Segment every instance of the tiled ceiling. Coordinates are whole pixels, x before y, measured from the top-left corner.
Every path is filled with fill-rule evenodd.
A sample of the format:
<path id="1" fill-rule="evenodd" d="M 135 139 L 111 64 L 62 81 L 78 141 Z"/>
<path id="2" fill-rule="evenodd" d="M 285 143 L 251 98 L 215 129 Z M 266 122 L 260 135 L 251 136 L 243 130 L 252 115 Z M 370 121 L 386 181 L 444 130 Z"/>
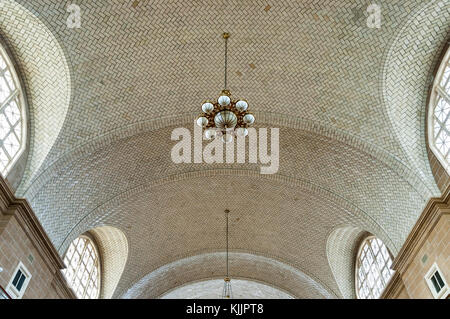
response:
<path id="1" fill-rule="evenodd" d="M 218 279 L 220 268 L 214 272 L 199 256 L 207 252 L 218 266 L 224 248 L 223 227 L 223 209 L 231 209 L 233 217 L 231 251 L 268 258 L 281 273 L 284 269 L 277 263 L 289 265 L 315 282 L 304 290 L 258 267 L 248 258 L 236 258 L 232 269 L 238 278 L 261 281 L 298 297 L 342 297 L 342 292 L 329 265 L 326 248 L 328 236 L 338 227 L 348 226 L 371 232 L 383 239 L 394 254 L 398 251 L 428 199 L 439 193 L 428 164 L 424 131 L 427 84 L 450 29 L 450 2 L 433 0 L 379 0 L 383 22 L 379 30 L 366 25 L 368 0 L 252 1 L 176 1 L 116 0 L 76 1 L 81 9 L 81 29 L 67 29 L 67 1 L 37 0 L 4 0 L 7 5 L 19 7 L 24 17 L 11 20 L 11 12 L 0 6 L 0 16 L 8 16 L 16 28 L 3 28 L 2 32 L 9 42 L 29 91 L 51 95 L 48 83 L 36 81 L 35 67 L 26 53 L 25 43 L 34 35 L 27 33 L 20 37 L 13 30 L 27 27 L 26 19 L 36 19 L 60 47 L 67 67 L 57 70 L 71 82 L 63 93 L 71 96 L 67 106 L 55 96 L 54 104 L 30 96 L 31 131 L 38 129 L 37 121 L 45 110 L 67 108 L 67 114 L 51 148 L 42 156 L 40 143 L 49 144 L 45 137 L 35 138 L 30 146 L 29 164 L 17 194 L 27 197 L 61 255 L 71 241 L 81 233 L 97 226 L 112 225 L 127 234 L 129 257 L 114 297 L 122 297 L 146 277 L 153 288 L 140 297 L 157 297 L 179 285 L 200 280 Z M 257 118 L 258 127 L 280 127 L 280 170 L 276 175 L 261 176 L 256 164 L 174 164 L 170 158 L 172 129 L 179 126 L 190 128 L 203 100 L 217 97 L 223 85 L 223 40 L 220 35 L 225 31 L 232 33 L 229 44 L 229 86 L 234 96 L 247 99 Z M 183 283 L 175 280 L 169 285 L 155 274 L 180 260 L 196 257 L 196 268 L 186 272 Z M 52 49 L 49 44 L 36 44 L 36 56 Z M 49 126 L 61 120 L 47 115 Z M 175 266 L 171 274 L 177 279 L 180 275 Z M 353 251 L 344 252 L 351 258 Z"/>

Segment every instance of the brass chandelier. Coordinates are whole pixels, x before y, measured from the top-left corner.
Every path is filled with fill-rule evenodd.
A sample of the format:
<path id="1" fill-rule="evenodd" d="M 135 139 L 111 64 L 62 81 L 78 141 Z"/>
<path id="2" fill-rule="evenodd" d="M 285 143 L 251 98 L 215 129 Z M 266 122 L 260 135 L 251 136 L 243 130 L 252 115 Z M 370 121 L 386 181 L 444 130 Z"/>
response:
<path id="1" fill-rule="evenodd" d="M 224 88 L 216 101 L 206 100 L 202 105 L 202 112 L 197 119 L 197 125 L 205 129 L 205 138 L 209 140 L 221 136 L 223 142 L 228 143 L 232 141 L 234 136 L 242 136 L 244 137 L 248 135 L 248 130 L 247 128 L 255 122 L 255 116 L 248 111 L 248 105 L 247 101 L 243 99 L 235 100 L 231 100 L 231 93 L 227 88 L 227 44 L 230 34 L 225 32 L 223 36 L 225 43 Z"/>

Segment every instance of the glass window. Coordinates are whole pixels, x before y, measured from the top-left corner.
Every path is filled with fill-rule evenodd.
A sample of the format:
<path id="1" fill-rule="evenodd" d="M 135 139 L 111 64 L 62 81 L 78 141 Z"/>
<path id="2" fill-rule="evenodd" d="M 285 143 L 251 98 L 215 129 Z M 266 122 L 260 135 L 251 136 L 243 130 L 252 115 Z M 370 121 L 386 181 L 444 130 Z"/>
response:
<path id="1" fill-rule="evenodd" d="M 71 243 L 64 258 L 64 262 L 67 267 L 63 272 L 67 281 L 72 288 L 79 299 L 95 299 L 99 297 L 100 287 L 99 283 L 100 281 L 100 262 L 96 247 L 92 240 L 85 236 L 80 236 Z"/>
<path id="2" fill-rule="evenodd" d="M 437 73 L 433 88 L 433 91 L 430 99 L 429 124 L 429 141 L 430 147 L 446 170 L 450 173 L 450 109 L 450 48 L 446 54 Z"/>
<path id="3" fill-rule="evenodd" d="M 356 287 L 357 297 L 361 299 L 374 299 L 379 298 L 391 277 L 394 272 L 390 268 L 392 261 L 391 255 L 382 241 L 375 237 L 371 236 L 364 240 L 359 251 L 356 263 Z"/>
<path id="4" fill-rule="evenodd" d="M 13 66 L 5 50 L 0 46 L 0 173 L 5 177 L 9 170 L 23 151 L 25 147 L 26 124 L 24 106 L 24 95 Z"/>

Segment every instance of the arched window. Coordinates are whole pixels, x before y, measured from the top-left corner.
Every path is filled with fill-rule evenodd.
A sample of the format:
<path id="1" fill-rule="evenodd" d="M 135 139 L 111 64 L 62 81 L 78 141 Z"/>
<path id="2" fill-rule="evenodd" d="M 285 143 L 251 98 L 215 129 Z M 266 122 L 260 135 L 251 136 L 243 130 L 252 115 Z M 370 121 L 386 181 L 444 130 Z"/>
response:
<path id="1" fill-rule="evenodd" d="M 17 75 L 5 49 L 0 45 L 0 173 L 5 177 L 10 169 L 21 154 L 25 147 L 26 125 L 24 105 L 24 95 L 19 82 Z"/>
<path id="2" fill-rule="evenodd" d="M 72 288 L 79 299 L 95 299 L 99 297 L 100 289 L 100 264 L 99 255 L 95 244 L 91 239 L 83 235 L 73 241 L 69 247 L 63 261 L 67 267 L 63 272 L 66 278 L 68 283 Z"/>
<path id="3" fill-rule="evenodd" d="M 392 263 L 392 257 L 387 248 L 381 240 L 373 236 L 370 236 L 364 240 L 360 247 L 357 257 L 355 271 L 356 269 L 356 293 L 358 298 L 363 299 L 374 299 L 379 298 L 387 284 L 393 273 L 390 267 Z"/>
<path id="4" fill-rule="evenodd" d="M 428 119 L 428 128 L 429 144 L 431 149 L 446 170 L 450 175 L 450 90 L 450 48 L 444 57 L 436 75 L 430 100 Z"/>

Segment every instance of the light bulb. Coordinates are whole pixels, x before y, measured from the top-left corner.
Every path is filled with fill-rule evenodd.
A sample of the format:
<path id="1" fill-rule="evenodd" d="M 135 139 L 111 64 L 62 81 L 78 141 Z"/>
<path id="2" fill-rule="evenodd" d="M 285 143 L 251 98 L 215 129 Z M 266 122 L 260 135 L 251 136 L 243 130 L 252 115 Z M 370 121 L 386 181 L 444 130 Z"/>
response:
<path id="1" fill-rule="evenodd" d="M 214 108 L 214 105 L 212 103 L 208 102 L 207 102 L 203 104 L 202 107 L 203 112 L 208 113 L 212 112 Z"/>
<path id="2" fill-rule="evenodd" d="M 248 129 L 246 128 L 240 128 L 236 129 L 236 135 L 242 137 L 244 137 L 248 135 Z"/>
<path id="3" fill-rule="evenodd" d="M 253 124 L 255 120 L 254 116 L 251 114 L 246 114 L 243 119 L 245 123 L 249 124 Z"/>
<path id="4" fill-rule="evenodd" d="M 225 143 L 229 143 L 233 141 L 233 136 L 229 133 L 227 133 L 222 136 L 222 141 Z"/>
<path id="5" fill-rule="evenodd" d="M 205 127 L 208 123 L 208 119 L 205 117 L 199 117 L 197 120 L 197 125 L 201 127 Z"/>
<path id="6" fill-rule="evenodd" d="M 229 96 L 223 95 L 219 97 L 218 102 L 221 106 L 228 106 L 230 104 L 231 100 Z"/>
<path id="7" fill-rule="evenodd" d="M 209 140 L 215 138 L 217 134 L 216 129 L 210 128 L 205 131 L 205 138 Z"/>
<path id="8" fill-rule="evenodd" d="M 243 100 L 239 100 L 236 104 L 236 109 L 241 112 L 242 112 L 246 111 L 248 107 L 248 103 L 247 102 Z"/>

